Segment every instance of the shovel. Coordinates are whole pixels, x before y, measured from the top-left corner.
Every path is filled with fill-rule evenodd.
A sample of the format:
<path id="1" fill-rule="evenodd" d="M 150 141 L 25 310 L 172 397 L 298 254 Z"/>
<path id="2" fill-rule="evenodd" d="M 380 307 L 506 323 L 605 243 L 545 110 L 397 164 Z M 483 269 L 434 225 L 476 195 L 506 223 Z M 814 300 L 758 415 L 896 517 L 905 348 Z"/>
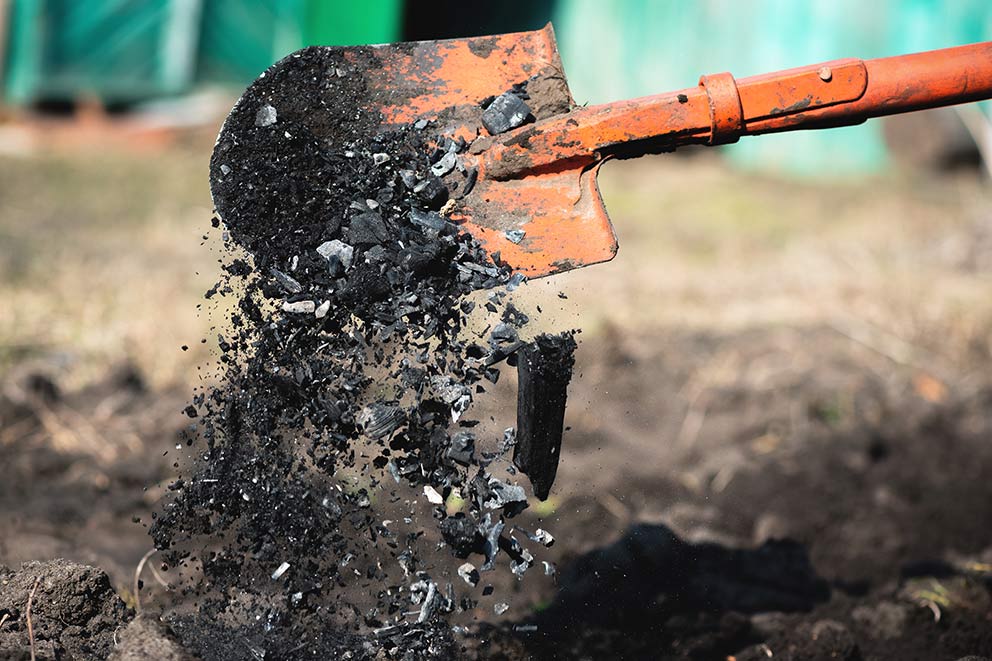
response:
<path id="1" fill-rule="evenodd" d="M 543 30 L 476 38 L 356 47 L 311 47 L 286 56 L 255 81 L 238 103 L 260 105 L 245 110 L 264 124 L 266 113 L 278 111 L 262 105 L 264 98 L 294 98 L 290 108 L 282 109 L 331 150 L 346 151 L 358 138 L 372 139 L 376 132 L 430 122 L 437 135 L 465 141 L 457 169 L 444 174 L 452 198 L 442 211 L 515 271 L 533 279 L 612 259 L 618 244 L 595 179 L 604 160 L 671 151 L 683 145 L 720 145 L 734 142 L 744 135 L 855 125 L 876 117 L 992 98 L 992 42 L 874 60 L 844 59 L 736 80 L 729 72 L 702 76 L 697 86 L 673 92 L 590 107 L 576 107 L 569 90 L 550 23 Z M 217 213 L 227 223 L 237 214 L 248 191 L 216 184 L 226 174 L 223 156 L 232 144 L 251 149 L 255 131 L 229 119 L 222 128 L 211 164 L 211 189 Z M 320 77 L 359 76 L 348 99 L 327 99 Z M 308 80 L 278 75 L 283 68 L 299 65 L 301 60 L 313 59 L 315 73 Z M 352 135 L 345 144 L 338 144 L 343 124 L 372 135 Z M 329 58 L 346 66 L 320 68 Z"/>

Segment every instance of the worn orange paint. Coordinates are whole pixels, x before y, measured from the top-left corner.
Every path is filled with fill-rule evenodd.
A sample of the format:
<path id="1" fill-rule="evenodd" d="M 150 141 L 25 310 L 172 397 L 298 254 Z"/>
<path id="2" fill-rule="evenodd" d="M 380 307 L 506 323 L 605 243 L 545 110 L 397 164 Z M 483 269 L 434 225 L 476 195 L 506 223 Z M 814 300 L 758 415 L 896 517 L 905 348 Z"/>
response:
<path id="1" fill-rule="evenodd" d="M 386 103 L 380 108 L 386 122 L 399 124 L 423 117 L 436 118 L 438 114 L 451 108 L 468 105 L 475 106 L 484 98 L 504 91 L 514 84 L 520 83 L 544 66 L 563 69 L 550 23 L 544 30 L 474 38 L 420 42 L 372 47 L 381 62 L 381 67 L 369 72 L 370 84 L 381 90 L 387 90 Z"/>
<path id="2" fill-rule="evenodd" d="M 489 149 L 484 159 L 490 176 L 506 179 L 558 168 L 560 163 L 592 162 L 621 148 L 626 157 L 658 149 L 670 150 L 688 144 L 715 144 L 734 141 L 744 135 L 857 124 L 874 117 L 991 98 L 992 94 L 992 41 L 923 53 L 864 61 L 851 58 L 735 80 L 728 74 L 703 76 L 697 88 L 585 108 L 526 127 L 530 134 L 525 149 L 513 142 L 514 134 L 507 134 Z M 632 149 L 630 143 L 643 144 L 642 150 Z"/>
<path id="3" fill-rule="evenodd" d="M 453 209 L 452 218 L 515 269 L 533 278 L 607 260 L 617 252 L 617 242 L 596 184 L 598 165 L 607 158 L 637 156 L 690 144 L 724 144 L 745 135 L 856 124 L 873 117 L 992 98 L 992 42 L 876 60 L 845 59 L 735 80 L 729 73 L 701 77 L 698 86 L 674 92 L 573 110 L 491 138 L 459 111 L 524 80 L 545 67 L 562 70 L 551 25 L 542 30 L 491 37 L 382 46 L 373 49 L 382 66 L 367 74 L 371 86 L 383 93 L 381 112 L 388 123 L 404 123 L 423 117 L 438 118 L 447 132 L 476 142 L 465 160 L 479 168 L 478 185 Z M 511 228 L 525 231 L 524 240 L 514 244 L 505 235 Z"/>

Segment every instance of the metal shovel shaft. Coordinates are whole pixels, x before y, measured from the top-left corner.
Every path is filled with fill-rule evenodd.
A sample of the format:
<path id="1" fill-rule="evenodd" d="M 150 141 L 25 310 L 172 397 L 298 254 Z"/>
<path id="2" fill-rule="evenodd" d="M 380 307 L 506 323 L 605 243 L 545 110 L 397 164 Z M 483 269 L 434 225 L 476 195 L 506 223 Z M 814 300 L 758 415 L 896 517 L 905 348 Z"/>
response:
<path id="1" fill-rule="evenodd" d="M 728 73 L 702 76 L 697 87 L 664 94 L 584 108 L 516 130 L 487 145 L 482 161 L 486 177 L 504 180 L 536 173 L 572 168 L 610 156 L 633 157 L 690 144 L 714 145 L 735 142 L 743 135 L 852 125 L 876 117 L 992 98 L 992 41 L 876 60 L 843 59 L 736 80 Z"/>

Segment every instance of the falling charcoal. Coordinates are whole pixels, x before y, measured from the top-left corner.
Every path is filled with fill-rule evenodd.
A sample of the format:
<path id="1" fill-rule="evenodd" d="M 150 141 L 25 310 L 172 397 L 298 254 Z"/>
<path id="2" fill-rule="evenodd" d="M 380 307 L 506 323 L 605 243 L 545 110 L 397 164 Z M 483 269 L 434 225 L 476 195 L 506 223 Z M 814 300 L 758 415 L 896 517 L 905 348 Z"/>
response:
<path id="1" fill-rule="evenodd" d="M 547 498 L 557 472 L 563 428 L 567 389 L 574 363 L 575 340 L 570 333 L 557 335 L 542 334 L 531 343 L 521 348 L 518 353 L 518 383 L 517 438 L 513 458 L 514 464 L 529 477 L 536 497 L 543 501 Z"/>
<path id="2" fill-rule="evenodd" d="M 503 420 L 486 426 L 472 404 L 499 380 L 501 362 L 513 367 L 531 351 L 525 386 L 528 402 L 522 447 L 557 455 L 568 372 L 574 340 L 543 337 L 530 349 L 529 316 L 510 304 L 510 293 L 526 281 L 449 217 L 455 197 L 484 194 L 478 169 L 462 161 L 468 142 L 437 132 L 447 120 L 428 118 L 394 126 L 376 111 L 385 99 L 360 69 L 380 66 L 372 49 L 357 51 L 357 60 L 334 48 L 310 48 L 275 65 L 248 90 L 226 121 L 211 161 L 212 191 L 229 253 L 223 281 L 210 291 L 224 324 L 218 337 L 220 379 L 190 404 L 184 466 L 151 529 L 165 569 L 201 563 L 205 580 L 183 585 L 204 606 L 194 619 L 197 635 L 207 632 L 234 592 L 245 596 L 231 620 L 231 652 L 201 658 L 332 658 L 454 659 L 449 613 L 478 608 L 454 594 L 471 587 L 492 596 L 494 582 L 480 583 L 483 572 L 503 571 L 527 580 L 553 537 L 542 530 L 516 534 L 506 523 L 528 507 L 528 493 L 508 461 L 517 435 Z M 541 96 L 521 83 L 487 105 L 490 131 L 500 131 L 532 120 Z M 528 465 L 535 490 L 546 495 L 556 468 L 546 458 L 522 454 L 516 462 Z M 341 640 L 327 622 L 335 621 L 366 632 Z M 522 230 L 509 230 L 501 243 L 528 242 Z M 484 109 L 467 107 L 476 126 Z"/>

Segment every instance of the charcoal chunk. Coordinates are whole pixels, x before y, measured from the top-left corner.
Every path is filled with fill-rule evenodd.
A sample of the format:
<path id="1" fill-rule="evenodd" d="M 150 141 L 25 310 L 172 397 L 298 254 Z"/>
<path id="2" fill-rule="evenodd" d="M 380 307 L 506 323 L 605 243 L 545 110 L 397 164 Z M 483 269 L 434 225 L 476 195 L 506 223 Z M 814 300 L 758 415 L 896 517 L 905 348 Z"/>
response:
<path id="1" fill-rule="evenodd" d="M 450 224 L 442 216 L 437 213 L 429 211 L 424 211 L 417 209 L 411 209 L 409 216 L 411 221 L 415 224 L 424 228 L 438 232 L 445 230 Z"/>
<path id="2" fill-rule="evenodd" d="M 366 434 L 373 438 L 382 438 L 387 436 L 405 423 L 405 416 L 400 408 L 394 405 L 380 403 L 376 403 L 364 409 L 358 417 L 358 421 L 364 426 Z"/>
<path id="3" fill-rule="evenodd" d="M 416 184 L 413 188 L 414 194 L 424 203 L 432 209 L 438 209 L 448 200 L 448 191 L 441 179 L 434 176 L 430 176 Z"/>
<path id="4" fill-rule="evenodd" d="M 508 240 L 515 244 L 519 244 L 524 238 L 526 234 L 524 230 L 516 229 L 505 231 L 505 235 Z"/>
<path id="5" fill-rule="evenodd" d="M 484 553 L 485 539 L 480 533 L 474 522 L 460 513 L 454 516 L 444 519 L 439 526 L 442 537 L 451 548 L 453 553 L 458 557 L 463 559 L 474 553 Z"/>
<path id="6" fill-rule="evenodd" d="M 491 509 L 501 509 L 507 517 L 512 517 L 518 514 L 528 507 L 527 499 L 523 488 L 517 485 L 506 483 L 495 478 L 490 478 L 488 482 L 488 490 L 485 496 L 484 505 Z"/>
<path id="7" fill-rule="evenodd" d="M 272 269 L 272 274 L 279 285 L 287 292 L 291 294 L 299 293 L 303 290 L 301 284 L 296 280 L 290 276 L 276 269 Z"/>
<path id="8" fill-rule="evenodd" d="M 354 251 L 353 247 L 337 239 L 321 243 L 316 250 L 322 257 L 330 262 L 334 258 L 343 270 L 347 270 L 352 266 Z"/>
<path id="9" fill-rule="evenodd" d="M 467 431 L 460 431 L 451 438 L 450 445 L 447 451 L 447 456 L 454 461 L 463 465 L 470 465 L 474 452 L 475 435 Z"/>
<path id="10" fill-rule="evenodd" d="M 508 92 L 497 97 L 486 109 L 482 115 L 482 122 L 485 128 L 493 135 L 500 134 L 523 125 L 531 114 L 529 107 L 518 95 Z"/>
<path id="11" fill-rule="evenodd" d="M 389 239 L 389 232 L 382 218 L 378 213 L 372 212 L 366 212 L 358 215 L 351 219 L 350 234 L 351 243 L 361 245 L 370 245 L 384 242 Z"/>
<path id="12" fill-rule="evenodd" d="M 447 152 L 431 167 L 431 171 L 436 177 L 441 177 L 452 171 L 455 167 L 457 162 L 457 156 L 452 152 Z"/>
<path id="13" fill-rule="evenodd" d="M 542 334 L 518 351 L 518 382 L 517 437 L 513 458 L 514 465 L 529 477 L 536 497 L 546 501 L 557 472 L 563 429 L 567 390 L 572 373 L 576 343 L 572 334 L 557 335 Z"/>

